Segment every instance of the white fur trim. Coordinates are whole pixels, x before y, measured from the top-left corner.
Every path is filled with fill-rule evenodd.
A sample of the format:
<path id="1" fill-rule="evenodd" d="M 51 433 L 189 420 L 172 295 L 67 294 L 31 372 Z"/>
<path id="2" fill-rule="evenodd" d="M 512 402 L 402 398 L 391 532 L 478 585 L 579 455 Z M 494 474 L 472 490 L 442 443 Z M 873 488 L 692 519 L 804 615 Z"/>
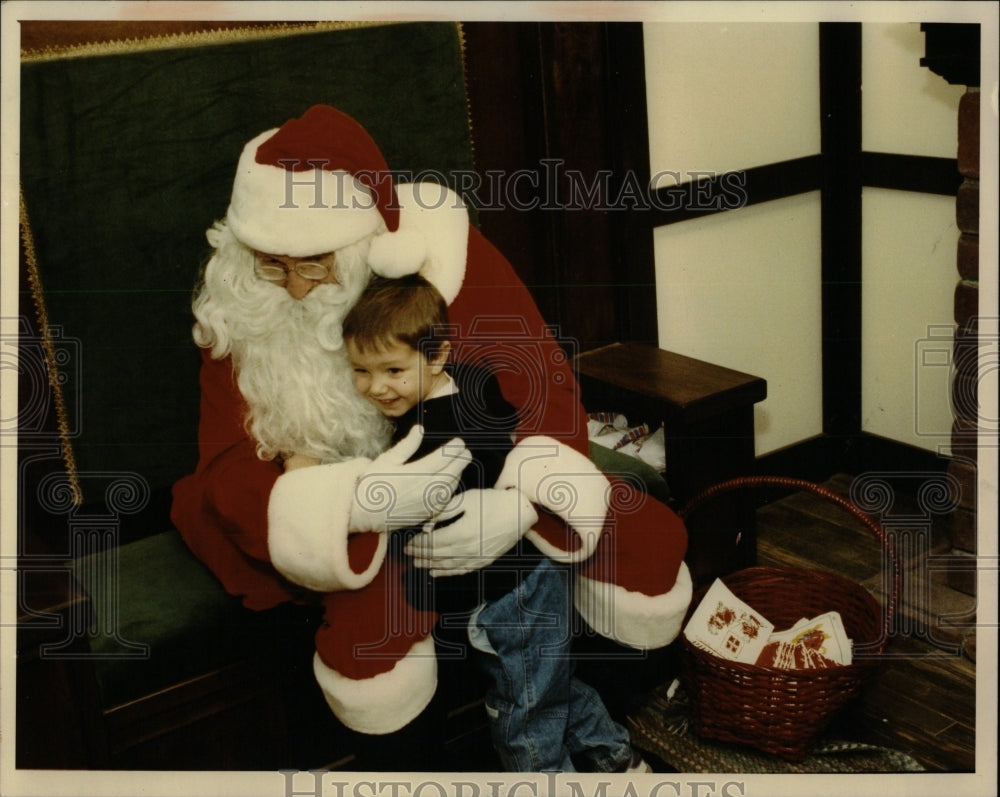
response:
<path id="1" fill-rule="evenodd" d="M 670 644 L 679 634 L 692 597 L 692 583 L 686 564 L 681 562 L 674 588 L 660 595 L 650 596 L 609 583 L 577 575 L 576 579 L 574 600 L 577 611 L 594 631 L 623 645 L 639 649 L 656 649 Z"/>
<path id="2" fill-rule="evenodd" d="M 375 230 L 382 220 L 372 193 L 351 174 L 343 170 L 314 169 L 292 172 L 280 166 L 256 163 L 257 148 L 276 133 L 276 128 L 260 134 L 245 146 L 238 164 L 227 219 L 236 238 L 249 247 L 265 253 L 300 257 L 328 253 L 354 243 Z"/>
<path id="3" fill-rule="evenodd" d="M 466 265 L 469 221 L 467 208 L 462 200 L 454 191 L 438 183 L 423 182 L 419 183 L 401 183 L 396 186 L 396 194 L 400 208 L 398 231 L 381 233 L 372 242 L 368 257 L 373 272 L 384 277 L 394 278 L 418 272 L 438 289 L 449 305 L 457 295 L 464 279 Z"/>
<path id="4" fill-rule="evenodd" d="M 412 274 L 417 273 L 427 256 L 428 243 L 424 234 L 415 229 L 403 229 L 402 227 L 395 232 L 384 232 L 373 239 L 369 252 L 369 263 L 374 273 L 380 276 L 393 279 Z"/>
<path id="5" fill-rule="evenodd" d="M 380 533 L 375 555 L 363 572 L 352 571 L 347 558 L 347 542 L 350 513 L 354 498 L 354 486 L 371 460 L 360 458 L 346 462 L 306 467 L 284 473 L 277 480 L 271 493 L 268 506 L 268 545 L 271 562 L 279 572 L 294 583 L 319 592 L 327 592 L 360 588 L 371 581 L 386 556 L 387 538 Z"/>
<path id="6" fill-rule="evenodd" d="M 314 674 L 333 713 L 347 727 L 358 732 L 370 734 L 386 734 L 399 730 L 420 715 L 433 698 L 437 684 L 437 662 L 433 637 L 428 637 L 415 643 L 405 657 L 396 663 L 392 670 L 364 679 L 350 679 L 333 670 L 322 661 L 318 653 L 314 655 Z"/>
<path id="7" fill-rule="evenodd" d="M 576 551 L 566 551 L 556 547 L 532 529 L 525 536 L 544 554 L 557 561 L 572 563 L 585 561 L 593 554 L 604 526 L 609 504 L 610 483 L 607 478 L 586 456 L 553 438 L 535 435 L 519 442 L 506 457 L 505 464 L 495 487 L 502 489 L 515 487 L 533 503 L 555 514 L 567 523 L 581 541 Z"/>

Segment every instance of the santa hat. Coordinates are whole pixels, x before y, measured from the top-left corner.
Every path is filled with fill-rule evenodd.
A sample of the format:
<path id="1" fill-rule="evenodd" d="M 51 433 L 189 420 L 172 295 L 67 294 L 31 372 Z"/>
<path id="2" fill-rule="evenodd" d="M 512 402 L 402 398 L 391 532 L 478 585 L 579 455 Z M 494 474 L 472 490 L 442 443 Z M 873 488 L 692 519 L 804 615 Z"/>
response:
<path id="1" fill-rule="evenodd" d="M 366 130 L 354 119 L 331 106 L 317 105 L 278 128 L 263 132 L 246 144 L 239 161 L 226 220 L 238 240 L 260 252 L 297 257 L 324 254 L 356 242 L 376 231 L 383 221 L 387 230 L 374 238 L 368 257 L 374 272 L 391 278 L 418 272 L 436 286 L 450 304 L 459 291 L 464 275 L 469 221 L 467 209 L 457 194 L 441 184 L 425 183 L 395 185 L 383 155 Z"/>

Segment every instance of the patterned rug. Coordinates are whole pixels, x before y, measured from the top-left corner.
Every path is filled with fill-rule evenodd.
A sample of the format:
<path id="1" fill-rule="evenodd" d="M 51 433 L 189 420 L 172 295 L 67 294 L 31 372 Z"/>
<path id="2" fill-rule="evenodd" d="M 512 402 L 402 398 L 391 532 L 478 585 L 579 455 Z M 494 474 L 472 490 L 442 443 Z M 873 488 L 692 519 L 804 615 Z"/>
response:
<path id="1" fill-rule="evenodd" d="M 838 740 L 820 740 L 802 762 L 791 762 L 742 746 L 700 738 L 692 731 L 690 719 L 690 704 L 681 686 L 671 694 L 669 686 L 665 685 L 653 691 L 643 707 L 631 715 L 628 720 L 633 746 L 656 756 L 680 773 L 732 773 L 755 774 L 791 773 L 872 773 L 921 772 L 925 768 L 910 756 L 895 750 L 858 742 Z"/>

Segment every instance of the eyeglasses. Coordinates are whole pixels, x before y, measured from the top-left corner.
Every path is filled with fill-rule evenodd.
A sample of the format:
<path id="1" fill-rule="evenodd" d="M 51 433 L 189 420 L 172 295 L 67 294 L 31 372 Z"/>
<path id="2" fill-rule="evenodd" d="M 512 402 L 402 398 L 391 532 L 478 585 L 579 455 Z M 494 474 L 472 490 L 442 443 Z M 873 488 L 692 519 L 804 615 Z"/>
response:
<path id="1" fill-rule="evenodd" d="M 289 271 L 293 271 L 303 278 L 313 281 L 321 281 L 327 278 L 331 272 L 329 267 L 318 262 L 310 261 L 300 261 L 291 266 L 285 264 L 272 258 L 266 258 L 256 254 L 254 265 L 255 274 L 262 279 L 274 282 L 282 282 L 287 279 Z"/>

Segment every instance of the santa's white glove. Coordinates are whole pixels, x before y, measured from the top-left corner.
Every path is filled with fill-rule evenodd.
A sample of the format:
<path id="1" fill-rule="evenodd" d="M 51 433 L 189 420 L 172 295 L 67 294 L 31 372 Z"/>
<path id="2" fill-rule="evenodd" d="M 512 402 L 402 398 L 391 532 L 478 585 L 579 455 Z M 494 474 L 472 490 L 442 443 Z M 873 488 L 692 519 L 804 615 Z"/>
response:
<path id="1" fill-rule="evenodd" d="M 530 501 L 517 489 L 476 489 L 466 491 L 454 497 L 448 505 L 423 531 L 412 538 L 404 550 L 413 557 L 413 566 L 429 569 L 432 577 L 454 576 L 474 571 L 490 564 L 512 548 L 525 533 L 537 522 L 538 516 Z M 435 529 L 429 526 L 453 519 L 450 525 Z"/>
<path id="2" fill-rule="evenodd" d="M 422 524 L 449 504 L 462 472 L 472 458 L 462 439 L 455 438 L 419 460 L 406 462 L 419 448 L 423 435 L 423 427 L 415 426 L 406 437 L 375 459 L 357 481 L 350 517 L 350 528 L 354 531 L 371 531 L 382 532 Z"/>

